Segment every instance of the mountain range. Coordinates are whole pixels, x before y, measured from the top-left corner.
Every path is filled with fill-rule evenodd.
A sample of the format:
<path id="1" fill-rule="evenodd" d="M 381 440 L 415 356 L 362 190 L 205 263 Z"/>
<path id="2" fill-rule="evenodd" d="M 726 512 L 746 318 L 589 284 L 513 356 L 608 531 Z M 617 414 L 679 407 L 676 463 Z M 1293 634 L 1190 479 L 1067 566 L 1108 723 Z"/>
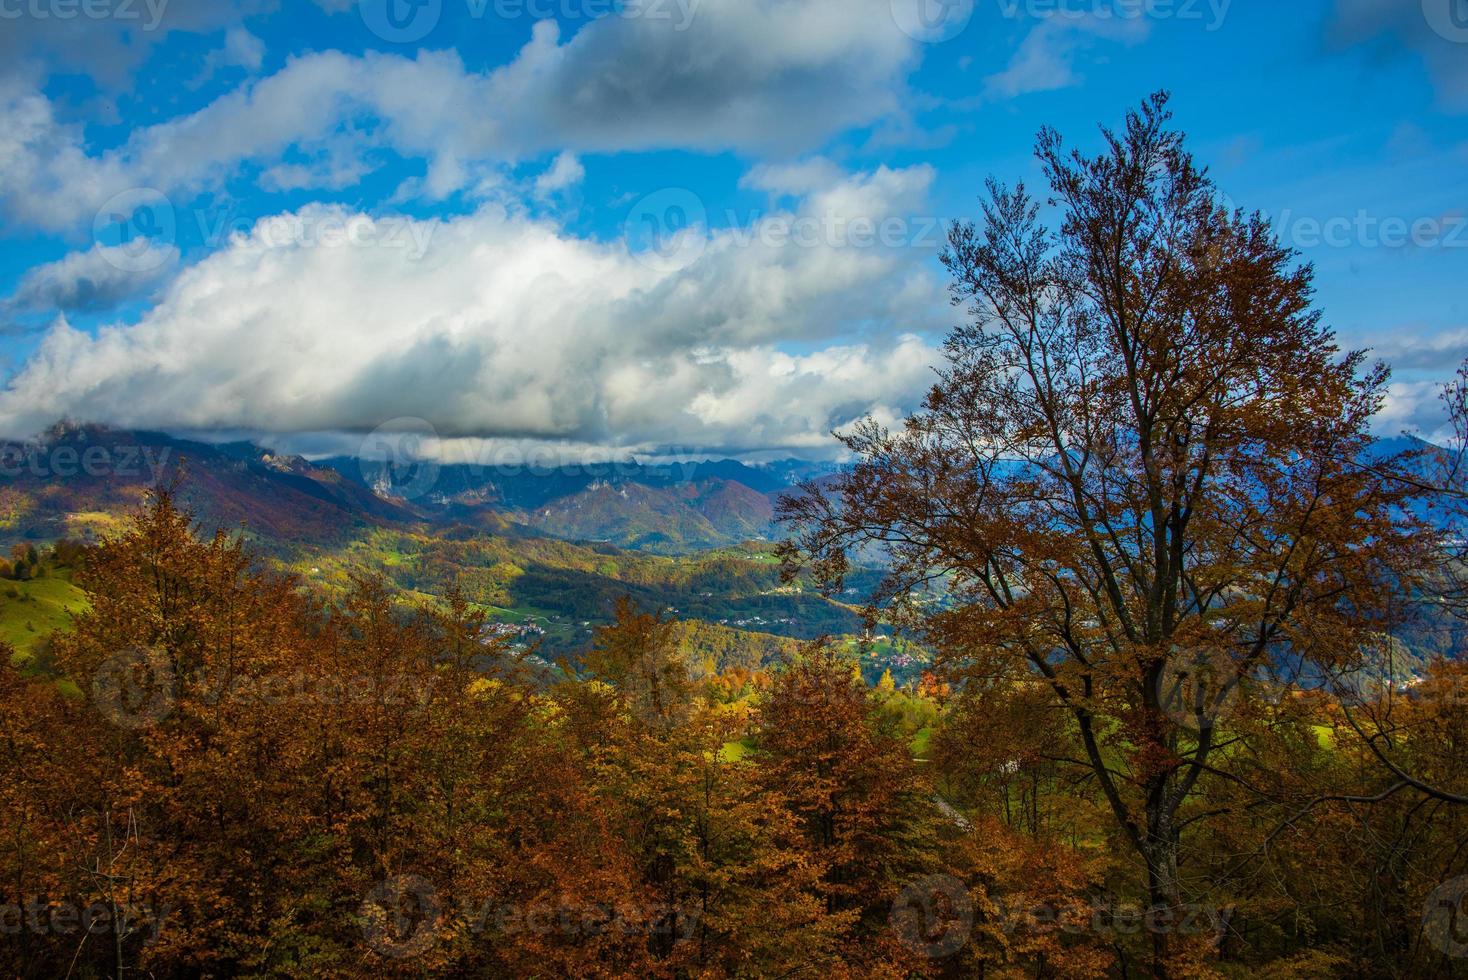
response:
<path id="1" fill-rule="evenodd" d="M 732 459 L 653 464 L 630 460 L 609 464 L 532 469 L 506 466 L 445 465 L 413 477 L 412 491 L 404 493 L 402 477 L 381 463 L 343 456 L 313 461 L 242 442 L 211 444 L 148 431 L 121 431 L 93 425 L 57 424 L 35 442 L 0 446 L 0 543 L 63 537 L 92 538 L 142 501 L 147 489 L 158 482 L 175 483 L 182 499 L 208 527 L 240 527 L 264 547 L 338 543 L 370 527 L 466 526 L 504 535 L 541 536 L 612 545 L 663 554 L 679 554 L 773 537 L 775 501 L 799 482 L 834 472 L 834 465 L 790 460 L 755 467 Z"/>
<path id="2" fill-rule="evenodd" d="M 329 592 L 349 587 L 352 576 L 364 572 L 385 576 L 407 597 L 431 600 L 462 584 L 499 620 L 541 631 L 547 650 L 572 652 L 587 641 L 592 626 L 608 621 L 617 597 L 629 594 L 646 608 L 664 607 L 701 627 L 706 640 L 733 657 L 765 656 L 777 639 L 806 640 L 861 632 L 857 597 L 826 599 L 780 579 L 769 541 L 780 533 L 773 521 L 776 500 L 801 481 L 830 475 L 835 466 L 791 460 L 759 467 L 731 460 L 548 468 L 445 466 L 407 475 L 412 493 L 402 494 L 404 476 L 373 462 L 344 457 L 313 461 L 242 442 L 209 444 L 152 432 L 130 432 L 85 425 L 57 425 L 34 443 L 0 445 L 0 548 L 67 537 L 89 541 L 120 526 L 156 483 L 172 485 L 203 531 L 241 529 L 255 551 Z M 1458 648 L 1460 626 L 1436 623 L 1401 634 L 1415 652 Z M 1383 440 L 1374 450 L 1382 455 L 1423 446 L 1414 440 Z M 855 594 L 875 585 L 879 570 L 854 572 Z"/>

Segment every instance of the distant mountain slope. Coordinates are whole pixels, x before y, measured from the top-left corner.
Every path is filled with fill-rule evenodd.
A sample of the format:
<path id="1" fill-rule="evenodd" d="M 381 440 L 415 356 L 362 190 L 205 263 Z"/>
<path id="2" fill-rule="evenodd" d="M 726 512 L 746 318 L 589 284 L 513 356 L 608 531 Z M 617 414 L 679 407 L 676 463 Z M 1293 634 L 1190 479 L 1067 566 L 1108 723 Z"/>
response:
<path id="1" fill-rule="evenodd" d="M 699 492 L 692 504 L 709 523 L 726 536 L 743 540 L 772 537 L 774 529 L 773 524 L 775 513 L 773 495 L 760 492 L 745 484 L 731 480 L 714 480 L 699 485 Z"/>
<path id="2" fill-rule="evenodd" d="M 835 473 L 835 464 L 791 460 L 758 466 L 727 460 L 647 464 L 630 460 L 558 467 L 449 465 L 439 468 L 429 490 L 414 497 L 411 507 L 438 523 L 481 523 L 490 512 L 533 533 L 672 554 L 774 537 L 778 532 L 773 523 L 775 499 L 801 481 Z M 340 456 L 318 463 L 369 489 L 376 485 L 374 464 Z"/>
<path id="3" fill-rule="evenodd" d="M 421 519 L 401 503 L 381 498 L 361 485 L 298 457 L 280 457 L 246 444 L 210 445 L 149 432 L 123 432 L 95 426 L 58 425 L 34 443 L 5 445 L 0 451 L 0 543 L 67 536 L 89 537 L 140 505 L 149 487 L 176 483 L 182 500 L 206 527 L 244 527 L 264 544 L 338 541 L 365 527 Z"/>
<path id="4" fill-rule="evenodd" d="M 209 444 L 152 432 L 127 432 L 89 425 L 59 424 L 34 443 L 0 445 L 0 542 L 97 535 L 140 504 L 149 486 L 177 482 L 184 502 L 210 527 L 245 527 L 264 547 L 289 549 L 299 543 L 331 543 L 367 527 L 424 523 L 435 527 L 471 527 L 488 534 L 541 535 L 675 554 L 773 537 L 774 499 L 795 481 L 833 471 L 832 465 L 790 460 L 760 468 L 731 460 L 647 464 L 631 461 L 554 468 L 452 465 L 437 468 L 427 489 L 407 500 L 397 498 L 380 465 L 344 457 L 315 462 L 275 453 L 245 442 Z"/>
<path id="5" fill-rule="evenodd" d="M 550 467 L 539 465 L 476 465 L 454 464 L 438 467 L 431 489 L 416 501 L 424 506 L 446 508 L 489 502 L 508 510 L 533 510 L 604 483 L 614 485 L 632 484 L 662 489 L 717 480 L 737 483 L 761 494 L 778 493 L 804 480 L 836 471 L 834 464 L 790 459 L 757 467 L 731 459 L 666 463 L 644 463 L 631 460 Z M 315 465 L 337 471 L 346 479 L 370 486 L 373 466 L 351 457 L 334 457 L 321 460 Z"/>
<path id="6" fill-rule="evenodd" d="M 538 531 L 573 540 L 602 541 L 625 547 L 662 553 L 719 545 L 728 540 L 706 518 L 685 502 L 677 491 L 629 483 L 618 484 L 596 483 L 585 490 L 556 500 L 524 516 L 524 522 Z"/>
<path id="7" fill-rule="evenodd" d="M 662 488 L 629 482 L 614 484 L 598 482 L 584 491 L 561 498 L 520 517 L 522 522 L 540 532 L 573 540 L 602 541 L 623 547 L 662 553 L 676 553 L 771 537 L 774 508 L 770 497 L 733 480 L 717 479 L 693 484 Z"/>

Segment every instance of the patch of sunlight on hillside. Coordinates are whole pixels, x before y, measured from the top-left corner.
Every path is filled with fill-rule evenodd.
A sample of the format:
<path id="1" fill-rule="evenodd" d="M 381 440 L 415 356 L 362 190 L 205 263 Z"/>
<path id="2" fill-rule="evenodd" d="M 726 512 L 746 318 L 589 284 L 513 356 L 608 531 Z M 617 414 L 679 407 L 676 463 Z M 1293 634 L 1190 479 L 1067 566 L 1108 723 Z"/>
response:
<path id="1" fill-rule="evenodd" d="M 0 638 L 16 650 L 16 662 L 28 661 L 36 645 L 53 631 L 70 629 L 72 624 L 71 613 L 80 613 L 89 607 L 85 593 L 64 578 L 50 576 L 30 581 L 0 581 Z"/>

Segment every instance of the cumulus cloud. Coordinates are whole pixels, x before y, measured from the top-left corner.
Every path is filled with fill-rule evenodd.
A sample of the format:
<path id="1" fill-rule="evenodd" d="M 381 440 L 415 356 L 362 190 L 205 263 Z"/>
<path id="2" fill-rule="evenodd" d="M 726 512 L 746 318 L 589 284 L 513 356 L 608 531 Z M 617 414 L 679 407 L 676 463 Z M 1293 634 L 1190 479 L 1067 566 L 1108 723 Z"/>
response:
<path id="1" fill-rule="evenodd" d="M 574 154 L 564 153 L 558 155 L 550 168 L 535 179 L 534 189 L 536 196 L 544 198 L 579 184 L 585 177 L 585 168 Z"/>
<path id="2" fill-rule="evenodd" d="M 1382 410 L 1373 421 L 1374 431 L 1383 436 L 1395 436 L 1407 432 L 1443 445 L 1455 439 L 1442 396 L 1452 371 L 1468 358 L 1468 329 L 1451 329 L 1432 333 L 1419 326 L 1403 326 L 1370 341 L 1371 356 L 1388 364 L 1396 372 Z"/>
<path id="3" fill-rule="evenodd" d="M 1373 420 L 1373 429 L 1379 436 L 1390 437 L 1407 432 L 1441 445 L 1452 441 L 1454 436 L 1442 398 L 1443 383 L 1436 381 L 1398 381 L 1391 384 L 1382 409 Z"/>
<path id="4" fill-rule="evenodd" d="M 817 226 L 896 221 L 923 198 L 933 175 L 924 167 L 853 175 L 783 213 L 763 216 L 755 227 L 700 230 L 697 261 L 671 270 L 625 246 L 573 237 L 554 224 L 491 204 L 469 215 L 432 221 L 382 219 L 314 205 L 265 223 L 178 274 L 136 324 L 104 327 L 93 335 L 58 322 L 0 395 L 0 430 L 25 435 L 63 416 L 136 427 L 288 433 L 369 432 L 395 417 L 425 418 L 446 438 L 554 439 L 597 445 L 715 447 L 728 452 L 830 448 L 828 432 L 868 412 L 895 420 L 923 393 L 938 353 L 917 334 L 942 327 L 946 305 L 920 243 L 822 236 L 795 242 L 787 231 L 806 220 Z"/>
<path id="5" fill-rule="evenodd" d="M 741 181 L 741 186 L 765 191 L 774 195 L 802 195 L 839 181 L 842 171 L 833 161 L 818 157 L 807 160 L 778 164 L 760 164 L 747 173 Z"/>
<path id="6" fill-rule="evenodd" d="M 275 162 L 289 150 L 317 162 L 275 178 L 277 187 L 304 187 L 316 176 L 335 187 L 366 172 L 367 151 L 380 146 L 429 163 L 422 189 L 438 198 L 484 181 L 483 161 L 513 163 L 548 152 L 578 153 L 675 148 L 789 153 L 818 144 L 838 132 L 900 112 L 901 82 L 915 54 L 914 43 L 892 23 L 888 0 L 706 0 L 686 31 L 658 19 L 610 17 L 592 21 L 566 39 L 553 19 L 537 22 L 530 40 L 510 63 L 484 72 L 469 71 L 455 52 L 421 52 L 411 59 L 398 54 L 319 52 L 294 58 L 273 75 L 245 83 L 192 114 L 135 130 L 123 145 L 97 152 L 88 147 L 82 127 L 64 124 L 45 95 L 13 78 L 0 83 L 0 165 L 8 175 L 0 199 L 13 218 L 51 231 L 73 228 L 112 195 L 134 186 L 185 193 L 225 182 L 245 162 Z M 252 60 L 249 39 L 236 35 L 236 59 Z"/>
<path id="7" fill-rule="evenodd" d="M 271 0 L 94 0 L 87 4 L 72 5 L 69 16 L 61 4 L 6 4 L 7 15 L 0 18 L 0 72 L 20 66 L 41 71 L 61 70 L 88 74 L 106 87 L 122 87 L 155 48 L 175 32 L 206 34 L 237 24 L 244 18 L 272 6 Z"/>
<path id="8" fill-rule="evenodd" d="M 1453 368 L 1468 358 L 1468 329 L 1450 330 L 1438 333 L 1429 333 L 1421 328 L 1403 328 L 1371 343 L 1372 354 L 1395 369 L 1441 371 L 1445 368 Z"/>
<path id="9" fill-rule="evenodd" d="M 257 72 L 263 64 L 266 52 L 265 44 L 261 39 L 243 27 L 232 27 L 226 31 L 222 46 L 207 55 L 201 72 L 190 85 L 197 87 L 205 83 L 221 71 L 237 68 L 250 72 Z"/>
<path id="10" fill-rule="evenodd" d="M 11 315 L 34 313 L 73 312 L 95 313 L 110 310 L 122 301 L 142 294 L 166 278 L 180 255 L 176 247 L 150 243 L 142 252 L 122 246 L 95 245 L 90 250 L 70 253 L 59 260 L 33 267 L 22 278 L 14 291 L 0 307 Z"/>

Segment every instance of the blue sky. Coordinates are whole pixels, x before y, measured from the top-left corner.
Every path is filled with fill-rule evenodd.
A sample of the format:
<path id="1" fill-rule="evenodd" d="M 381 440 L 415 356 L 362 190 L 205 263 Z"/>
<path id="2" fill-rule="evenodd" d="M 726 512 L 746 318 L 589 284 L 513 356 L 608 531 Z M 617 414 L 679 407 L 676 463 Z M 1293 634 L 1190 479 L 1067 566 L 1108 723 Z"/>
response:
<path id="1" fill-rule="evenodd" d="M 868 413 L 893 421 L 916 405 L 952 318 L 935 255 L 945 221 L 971 216 L 986 176 L 1037 182 L 1032 138 L 1047 123 L 1084 148 L 1153 89 L 1170 89 L 1177 123 L 1236 205 L 1264 209 L 1318 271 L 1320 305 L 1346 345 L 1371 347 L 1397 368 L 1382 432 L 1439 430 L 1435 391 L 1468 353 L 1468 182 L 1468 0 L 707 0 L 258 0 L 0 0 L 0 370 L 0 429 L 24 437 L 60 417 L 260 440 L 303 451 L 351 450 L 379 426 L 431 428 L 449 457 L 552 444 L 567 453 L 678 451 L 752 456 L 829 454 L 829 430 Z"/>

